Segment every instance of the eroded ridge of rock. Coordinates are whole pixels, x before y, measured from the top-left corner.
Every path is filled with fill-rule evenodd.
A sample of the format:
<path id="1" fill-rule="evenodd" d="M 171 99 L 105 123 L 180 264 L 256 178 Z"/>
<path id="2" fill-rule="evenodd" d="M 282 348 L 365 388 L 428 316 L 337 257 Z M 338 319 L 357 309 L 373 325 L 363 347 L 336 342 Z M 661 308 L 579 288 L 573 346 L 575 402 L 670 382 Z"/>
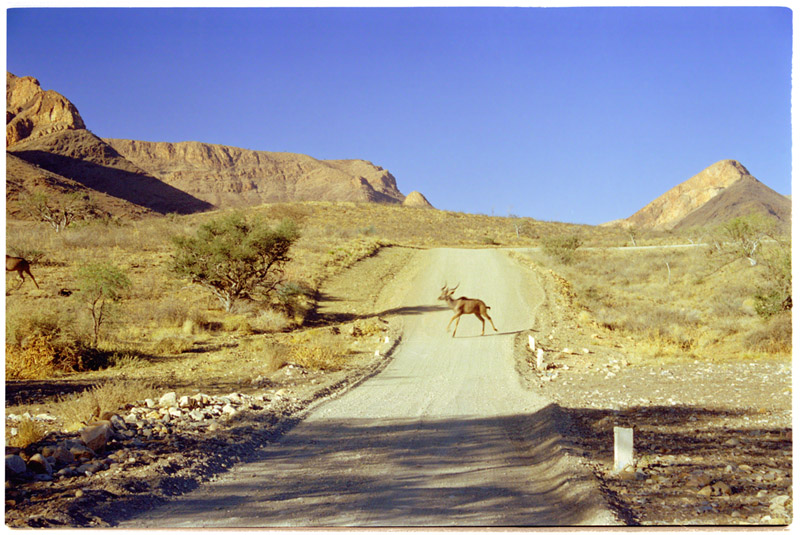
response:
<path id="1" fill-rule="evenodd" d="M 720 193 L 735 182 L 750 174 L 744 166 L 735 160 L 723 160 L 710 166 L 701 172 L 663 194 L 627 219 L 630 223 L 637 226 L 656 229 L 671 229 L 682 219 Z"/>
<path id="2" fill-rule="evenodd" d="M 776 219 L 782 223 L 788 223 L 791 215 L 791 201 L 760 182 L 738 161 L 729 159 L 717 162 L 657 198 L 628 218 L 608 223 L 608 225 L 630 226 L 658 230 L 667 230 L 690 226 L 701 226 L 720 223 L 727 219 L 746 215 L 751 212 L 760 212 Z"/>
<path id="3" fill-rule="evenodd" d="M 220 208 L 251 206 L 271 202 L 320 200 L 331 201 L 363 201 L 393 203 L 401 203 L 405 197 L 397 188 L 395 178 L 385 169 L 363 160 L 319 160 L 302 154 L 248 150 L 229 146 L 192 142 L 167 143 L 117 139 L 105 139 L 109 144 L 123 156 L 147 172 L 169 184 Z"/>
<path id="4" fill-rule="evenodd" d="M 409 193 L 403 201 L 403 205 L 413 207 L 433 208 L 433 206 L 427 199 L 423 194 L 417 191 L 413 191 Z"/>
<path id="5" fill-rule="evenodd" d="M 9 147 L 25 139 L 41 137 L 58 131 L 80 129 L 86 128 L 84 122 L 75 106 L 66 98 L 55 91 L 42 89 L 38 80 L 32 77 L 18 77 L 11 73 L 7 72 L 7 146 Z"/>

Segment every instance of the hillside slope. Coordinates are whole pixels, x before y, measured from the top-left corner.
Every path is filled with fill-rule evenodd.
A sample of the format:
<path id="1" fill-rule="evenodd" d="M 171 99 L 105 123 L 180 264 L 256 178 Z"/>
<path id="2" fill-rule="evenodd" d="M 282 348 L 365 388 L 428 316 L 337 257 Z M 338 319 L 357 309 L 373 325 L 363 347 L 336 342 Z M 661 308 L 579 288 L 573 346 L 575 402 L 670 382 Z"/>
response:
<path id="1" fill-rule="evenodd" d="M 754 213 L 765 215 L 777 221 L 779 226 L 787 228 L 791 225 L 791 200 L 766 186 L 751 176 L 747 176 L 735 182 L 719 194 L 678 222 L 674 228 L 678 229 L 722 224 L 733 218 Z"/>
<path id="2" fill-rule="evenodd" d="M 108 196 L 130 203 L 121 206 L 129 206 L 135 213 L 144 208 L 160 213 L 191 213 L 212 208 L 211 204 L 198 199 L 149 175 L 127 160 L 102 140 L 85 129 L 65 129 L 41 137 L 25 139 L 8 148 L 7 154 L 14 156 L 32 165 L 68 180 L 57 181 L 59 187 L 69 189 L 74 181 L 97 193 L 98 199 Z M 12 181 L 24 184 L 32 179 L 26 174 L 32 167 L 9 166 L 7 170 L 7 182 Z M 45 193 L 51 193 L 44 185 Z"/>
<path id="3" fill-rule="evenodd" d="M 37 80 L 31 77 L 18 77 L 7 71 L 7 146 L 11 146 L 24 139 L 36 138 L 60 131 L 85 128 L 84 122 L 74 105 L 62 95 L 52 90 L 44 91 Z"/>
<path id="4" fill-rule="evenodd" d="M 60 202 L 65 195 L 79 194 L 85 198 L 91 197 L 94 212 L 106 213 L 119 217 L 126 217 L 136 219 L 154 212 L 150 209 L 93 189 L 73 180 L 44 169 L 17 156 L 11 152 L 7 152 L 6 163 L 6 215 L 12 219 L 26 219 L 31 216 L 24 208 L 21 201 L 28 195 L 32 193 L 44 193 L 54 202 Z"/>
<path id="5" fill-rule="evenodd" d="M 663 194 L 629 217 L 625 219 L 612 222 L 607 225 L 635 226 L 641 228 L 660 230 L 715 224 L 734 217 L 746 215 L 753 211 L 765 214 L 778 220 L 779 224 L 789 224 L 791 213 L 791 201 L 760 182 L 740 163 L 734 160 L 722 160 L 710 166 L 694 176 Z"/>
<path id="6" fill-rule="evenodd" d="M 397 189 L 395 178 L 388 171 L 362 160 L 337 160 L 325 161 L 301 154 L 248 150 L 234 147 L 193 142 L 167 143 L 117 139 L 106 139 L 120 154 L 160 180 L 220 208 L 251 206 L 271 202 L 318 200 L 335 201 L 361 201 L 395 203 L 403 202 L 404 197 Z"/>
<path id="7" fill-rule="evenodd" d="M 88 130 L 76 107 L 64 96 L 52 90 L 44 91 L 36 79 L 7 74 L 7 216 L 22 216 L 17 200 L 34 191 L 54 195 L 86 188 L 95 203 L 115 215 L 134 216 L 151 211 L 162 213 L 190 213 L 214 208 L 243 207 L 281 201 L 355 201 L 400 204 L 405 200 L 390 172 L 365 160 L 320 160 L 301 154 L 258 151 L 195 142 L 165 143 L 116 139 L 102 140 Z"/>

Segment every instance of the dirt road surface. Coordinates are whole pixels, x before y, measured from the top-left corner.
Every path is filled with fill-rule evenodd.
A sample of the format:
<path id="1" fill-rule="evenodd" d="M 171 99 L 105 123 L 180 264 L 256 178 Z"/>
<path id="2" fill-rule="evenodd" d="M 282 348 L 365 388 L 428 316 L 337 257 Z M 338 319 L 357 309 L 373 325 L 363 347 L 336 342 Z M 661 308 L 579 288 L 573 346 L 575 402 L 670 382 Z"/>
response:
<path id="1" fill-rule="evenodd" d="M 515 368 L 512 351 L 515 334 L 531 327 L 536 309 L 543 302 L 543 290 L 499 250 L 420 250 L 393 282 L 395 301 L 389 300 L 387 314 L 403 319 L 403 339 L 385 370 L 348 392 L 315 408 L 307 418 L 277 442 L 266 445 L 254 461 L 240 464 L 224 475 L 166 505 L 117 526 L 124 528 L 357 527 L 450 526 L 527 526 L 618 525 L 606 505 L 591 474 L 572 457 L 562 435 L 561 409 L 522 385 Z M 436 299 L 444 282 L 461 284 L 456 294 L 485 299 L 499 332 L 495 333 L 487 321 L 486 336 L 480 337 L 480 323 L 474 316 L 462 317 L 456 339 L 444 330 L 453 312 Z"/>

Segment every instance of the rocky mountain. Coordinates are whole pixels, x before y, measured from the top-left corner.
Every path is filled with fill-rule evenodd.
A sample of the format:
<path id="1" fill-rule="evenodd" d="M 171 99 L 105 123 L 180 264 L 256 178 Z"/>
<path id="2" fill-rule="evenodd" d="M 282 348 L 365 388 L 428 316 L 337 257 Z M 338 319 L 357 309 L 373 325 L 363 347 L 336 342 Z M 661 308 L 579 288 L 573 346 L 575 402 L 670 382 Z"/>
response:
<path id="1" fill-rule="evenodd" d="M 104 210 L 117 215 L 138 215 L 150 211 L 164 214 L 169 212 L 190 213 L 212 209 L 212 205 L 163 182 L 142 170 L 123 157 L 101 139 L 85 129 L 65 129 L 40 137 L 21 140 L 7 149 L 7 162 L 12 155 L 29 164 L 29 168 L 7 166 L 7 183 L 24 184 L 33 184 L 30 175 L 25 171 L 46 170 L 53 176 L 61 177 L 56 189 L 72 191 L 76 182 L 91 193 L 94 200 Z M 11 200 L 7 186 L 7 202 Z"/>
<path id="2" fill-rule="evenodd" d="M 608 223 L 610 225 L 633 226 L 657 230 L 666 230 L 718 224 L 738 216 L 747 215 L 752 212 L 763 213 L 778 220 L 780 224 L 789 226 L 791 218 L 791 201 L 760 182 L 740 163 L 734 160 L 722 160 L 710 166 L 701 172 L 663 194 L 628 218 Z"/>
<path id="3" fill-rule="evenodd" d="M 746 176 L 731 185 L 709 201 L 680 221 L 674 228 L 687 228 L 722 224 L 738 216 L 746 215 L 754 212 L 766 215 L 778 221 L 779 225 L 786 227 L 791 226 L 791 200 L 787 197 L 776 192 L 751 176 Z"/>
<path id="4" fill-rule="evenodd" d="M 168 184 L 220 208 L 250 206 L 272 202 L 317 200 L 401 203 L 405 197 L 397 190 L 396 179 L 387 171 L 364 160 L 320 160 L 301 154 L 247 150 L 233 147 L 193 142 L 165 143 L 115 139 L 105 139 L 107 143 L 135 165 Z"/>
<path id="5" fill-rule="evenodd" d="M 365 160 L 320 160 L 300 154 L 248 150 L 232 147 L 194 142 L 166 143 L 99 138 L 89 131 L 75 106 L 65 97 L 54 91 L 44 91 L 36 79 L 7 74 L 7 216 L 22 216 L 18 200 L 34 190 L 48 193 L 91 192 L 95 205 L 112 214 L 135 216 L 150 212 L 167 213 L 189 213 L 215 208 L 251 206 L 270 202 L 315 200 L 402 203 L 405 199 L 391 173 Z"/>
<path id="6" fill-rule="evenodd" d="M 403 202 L 403 205 L 407 206 L 429 208 L 434 208 L 431 204 L 423 194 L 417 191 L 413 191 L 408 195 L 407 195 Z"/>
<path id="7" fill-rule="evenodd" d="M 19 201 L 33 192 L 42 192 L 55 199 L 63 195 L 72 193 L 91 194 L 93 206 L 103 212 L 119 216 L 135 217 L 154 212 L 165 213 L 169 212 L 188 213 L 209 209 L 211 205 L 166 184 L 141 170 L 88 130 L 76 107 L 65 97 L 54 91 L 44 91 L 36 79 L 29 77 L 19 77 L 7 72 L 7 132 L 6 183 L 7 217 L 25 217 Z"/>
<path id="8" fill-rule="evenodd" d="M 84 129 L 85 125 L 75 106 L 63 96 L 52 90 L 44 91 L 37 80 L 31 77 L 19 77 L 7 72 L 7 146 L 11 146 L 24 139 L 33 139 L 56 132 L 65 130 Z"/>

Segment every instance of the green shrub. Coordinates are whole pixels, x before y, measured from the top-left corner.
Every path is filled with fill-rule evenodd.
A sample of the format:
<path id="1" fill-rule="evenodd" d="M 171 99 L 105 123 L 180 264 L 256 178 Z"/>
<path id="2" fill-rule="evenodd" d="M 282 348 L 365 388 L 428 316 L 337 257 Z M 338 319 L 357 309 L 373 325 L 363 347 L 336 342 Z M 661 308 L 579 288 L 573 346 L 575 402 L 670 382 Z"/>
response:
<path id="1" fill-rule="evenodd" d="M 542 242 L 543 249 L 545 253 L 564 264 L 570 264 L 574 262 L 576 258 L 576 251 L 582 244 L 581 239 L 576 235 L 571 235 L 567 236 L 559 236 L 544 238 Z"/>
<path id="2" fill-rule="evenodd" d="M 746 347 L 755 351 L 761 351 L 771 353 L 791 353 L 792 347 L 792 322 L 791 313 L 786 312 L 775 315 L 767 322 L 762 326 L 748 335 L 745 340 Z"/>
<path id="3" fill-rule="evenodd" d="M 175 247 L 171 269 L 175 273 L 209 290 L 217 297 L 227 312 L 231 312 L 237 300 L 252 294 L 268 295 L 280 283 L 285 266 L 290 260 L 289 249 L 299 237 L 299 232 L 295 223 L 290 220 L 284 220 L 274 228 L 270 228 L 262 219 L 247 220 L 239 212 L 228 216 L 210 221 L 199 228 L 195 236 L 189 237 L 178 236 L 173 239 Z"/>
<path id="4" fill-rule="evenodd" d="M 78 298 L 87 305 L 91 313 L 93 323 L 94 345 L 98 344 L 100 326 L 107 320 L 110 308 L 110 304 L 123 298 L 124 294 L 130 287 L 131 283 L 127 276 L 118 268 L 106 263 L 92 263 L 79 268 L 77 277 L 79 288 Z"/>

